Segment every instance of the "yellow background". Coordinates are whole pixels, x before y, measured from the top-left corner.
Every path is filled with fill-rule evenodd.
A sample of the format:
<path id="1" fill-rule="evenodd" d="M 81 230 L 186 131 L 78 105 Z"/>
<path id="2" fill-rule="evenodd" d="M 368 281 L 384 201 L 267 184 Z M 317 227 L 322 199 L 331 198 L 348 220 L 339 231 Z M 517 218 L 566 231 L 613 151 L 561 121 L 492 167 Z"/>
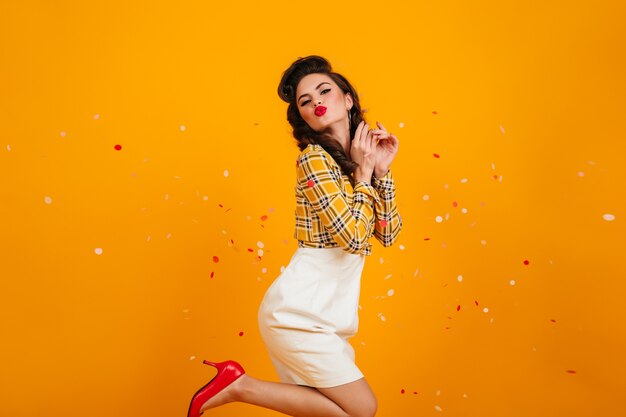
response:
<path id="1" fill-rule="evenodd" d="M 363 272 L 359 333 L 353 340 L 359 364 L 379 399 L 379 416 L 570 416 L 617 415 L 624 410 L 626 332 L 623 306 L 626 289 L 624 205 L 626 80 L 624 7 L 621 1 L 570 2 L 566 1 L 290 2 L 153 2 L 4 1 L 0 9 L 0 125 L 1 329 L 0 416 L 184 416 L 191 396 L 215 374 L 202 360 L 239 360 L 251 376 L 278 380 L 257 330 L 256 313 L 261 297 L 295 250 L 293 215 L 296 147 L 276 88 L 282 72 L 299 56 L 321 54 L 355 85 L 370 124 L 379 119 L 401 142 L 393 168 L 404 227 L 396 245 L 386 249 L 376 242 Z M 269 416 L 277 413 L 245 404 L 230 404 L 210 412 L 211 416 Z"/>

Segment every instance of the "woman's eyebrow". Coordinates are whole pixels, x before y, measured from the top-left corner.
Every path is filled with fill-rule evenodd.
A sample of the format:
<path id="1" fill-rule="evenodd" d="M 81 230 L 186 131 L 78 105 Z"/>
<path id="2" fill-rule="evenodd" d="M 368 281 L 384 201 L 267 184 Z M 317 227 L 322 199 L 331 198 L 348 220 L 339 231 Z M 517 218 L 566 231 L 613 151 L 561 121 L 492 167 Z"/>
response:
<path id="1" fill-rule="evenodd" d="M 320 88 L 323 84 L 331 84 L 328 82 L 323 82 L 319 84 L 318 84 L 316 88 L 316 90 Z M 309 95 L 310 97 L 310 94 L 306 93 L 299 96 L 301 97 L 298 98 L 298 102 L 302 97 Z"/>

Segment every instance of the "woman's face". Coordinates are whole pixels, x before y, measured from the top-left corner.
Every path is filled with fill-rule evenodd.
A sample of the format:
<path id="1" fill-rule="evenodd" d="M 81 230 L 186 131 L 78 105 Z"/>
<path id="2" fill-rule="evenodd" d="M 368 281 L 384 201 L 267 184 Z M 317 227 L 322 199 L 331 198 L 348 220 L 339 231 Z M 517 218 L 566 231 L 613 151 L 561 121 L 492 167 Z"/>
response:
<path id="1" fill-rule="evenodd" d="M 328 75 L 321 73 L 314 73 L 305 76 L 300 81 L 296 90 L 296 104 L 303 119 L 315 132 L 320 132 L 326 129 L 331 125 L 337 123 L 344 123 L 347 127 L 348 111 L 352 105 L 352 100 L 349 93 L 345 94 Z"/>

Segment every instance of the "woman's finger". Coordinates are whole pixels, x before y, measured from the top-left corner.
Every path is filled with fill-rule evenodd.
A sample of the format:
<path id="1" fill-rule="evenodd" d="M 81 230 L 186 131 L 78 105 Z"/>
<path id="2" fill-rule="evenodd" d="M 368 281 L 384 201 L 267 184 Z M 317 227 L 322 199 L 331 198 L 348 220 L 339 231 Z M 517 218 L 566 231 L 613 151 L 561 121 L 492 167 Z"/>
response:
<path id="1" fill-rule="evenodd" d="M 377 124 L 381 129 L 386 131 L 386 128 L 382 125 L 383 124 L 377 121 L 376 124 L 377 122 Z"/>

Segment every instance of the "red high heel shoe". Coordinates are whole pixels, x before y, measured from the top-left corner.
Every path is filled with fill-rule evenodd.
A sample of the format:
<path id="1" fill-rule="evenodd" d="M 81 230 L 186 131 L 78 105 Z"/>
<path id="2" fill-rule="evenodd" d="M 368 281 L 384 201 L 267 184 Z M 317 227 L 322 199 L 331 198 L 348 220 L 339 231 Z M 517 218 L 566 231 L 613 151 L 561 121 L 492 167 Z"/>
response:
<path id="1" fill-rule="evenodd" d="M 203 363 L 216 367 L 218 371 L 217 375 L 204 386 L 195 393 L 191 401 L 188 412 L 188 417 L 197 417 L 204 413 L 199 411 L 204 403 L 221 391 L 245 373 L 240 364 L 232 360 L 216 363 L 204 360 Z"/>

